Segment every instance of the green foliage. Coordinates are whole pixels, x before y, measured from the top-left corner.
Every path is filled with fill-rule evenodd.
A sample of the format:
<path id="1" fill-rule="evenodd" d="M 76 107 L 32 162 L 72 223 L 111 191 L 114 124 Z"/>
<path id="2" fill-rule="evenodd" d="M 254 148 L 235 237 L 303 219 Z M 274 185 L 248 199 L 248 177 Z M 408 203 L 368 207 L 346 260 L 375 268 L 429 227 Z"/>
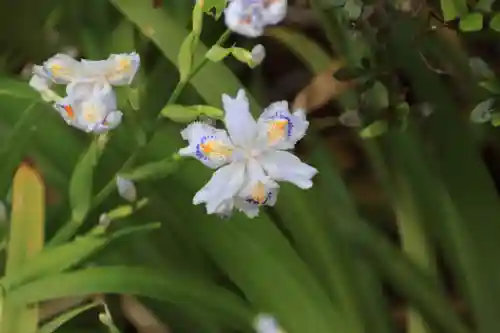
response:
<path id="1" fill-rule="evenodd" d="M 465 32 L 469 32 L 480 31 L 483 27 L 483 15 L 480 13 L 474 12 L 476 13 L 470 13 L 460 19 L 460 23 L 459 24 L 460 30 L 464 31 Z"/>
<path id="2" fill-rule="evenodd" d="M 167 105 L 161 110 L 161 115 L 175 122 L 184 123 L 188 123 L 194 121 L 201 116 L 205 116 L 216 119 L 222 119 L 223 115 L 223 111 L 217 108 L 209 106 L 201 105 L 190 106 L 174 105 Z"/>
<path id="3" fill-rule="evenodd" d="M 496 13 L 490 21 L 490 28 L 498 32 L 500 32 L 500 13 Z"/>
<path id="4" fill-rule="evenodd" d="M 381 135 L 387 131 L 388 129 L 388 125 L 387 121 L 383 120 L 378 120 L 369 125 L 360 131 L 360 136 L 364 138 L 373 138 Z"/>
<path id="5" fill-rule="evenodd" d="M 468 11 L 466 1 L 464 0 L 441 0 L 441 9 L 443 13 L 444 20 L 447 21 L 453 20 L 457 18 L 467 14 Z"/>

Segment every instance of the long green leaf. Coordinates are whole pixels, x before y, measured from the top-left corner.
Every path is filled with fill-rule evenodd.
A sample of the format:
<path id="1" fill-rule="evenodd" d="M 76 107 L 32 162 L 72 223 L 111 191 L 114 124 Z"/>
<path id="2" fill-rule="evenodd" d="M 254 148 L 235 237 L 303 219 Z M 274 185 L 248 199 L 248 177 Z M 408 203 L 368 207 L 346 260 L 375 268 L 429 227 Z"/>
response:
<path id="1" fill-rule="evenodd" d="M 150 269 L 131 267 L 118 267 L 89 268 L 70 273 L 58 274 L 41 279 L 15 289 L 11 291 L 10 296 L 14 303 L 21 305 L 58 298 L 101 293 L 131 294 L 160 300 L 187 306 L 191 304 L 202 307 L 219 317 L 224 316 L 234 324 L 233 328 L 247 327 L 251 322 L 253 315 L 252 311 L 238 298 L 224 289 L 198 280 L 186 275 L 173 271 L 167 275 Z"/>
<path id="2" fill-rule="evenodd" d="M 417 47 L 407 39 L 418 29 L 412 19 L 402 15 L 393 22 L 399 29 L 393 29 L 390 42 L 390 51 L 394 65 L 401 69 L 409 76 L 418 98 L 431 102 L 435 106 L 436 112 L 429 120 L 428 125 L 436 153 L 433 157 L 436 168 L 442 178 L 444 188 L 441 194 L 450 208 L 448 214 L 452 214 L 454 222 L 446 226 L 447 236 L 446 247 L 447 255 L 458 279 L 460 287 L 470 303 L 479 333 L 495 331 L 497 324 L 497 315 L 495 300 L 500 297 L 500 269 L 496 263 L 496 254 L 500 254 L 500 246 L 497 240 L 500 230 L 497 218 L 500 214 L 500 206 L 494 186 L 484 165 L 477 156 L 475 144 L 467 130 L 455 113 L 458 107 L 451 97 L 450 93 L 442 84 L 440 80 L 423 62 Z"/>
<path id="3" fill-rule="evenodd" d="M 58 244 L 68 240 L 72 237 L 78 228 L 84 221 L 91 207 L 92 196 L 93 194 L 94 169 L 100 154 L 97 139 L 94 139 L 87 150 L 83 153 L 72 174 L 69 186 L 69 199 L 72 212 L 70 221 L 62 227 L 50 242 L 50 245 Z"/>
<path id="4" fill-rule="evenodd" d="M 40 176 L 36 170 L 26 164 L 22 164 L 17 171 L 14 177 L 13 186 L 12 213 L 7 252 L 6 274 L 14 274 L 20 271 L 29 259 L 42 250 L 44 239 L 45 203 L 45 191 L 44 184 Z M 36 330 L 38 319 L 38 310 L 37 306 L 28 308 L 25 305 L 13 304 L 10 299 L 9 294 L 4 300 L 2 312 L 2 319 L 0 325 L 0 330 L 4 332 L 32 332 Z"/>

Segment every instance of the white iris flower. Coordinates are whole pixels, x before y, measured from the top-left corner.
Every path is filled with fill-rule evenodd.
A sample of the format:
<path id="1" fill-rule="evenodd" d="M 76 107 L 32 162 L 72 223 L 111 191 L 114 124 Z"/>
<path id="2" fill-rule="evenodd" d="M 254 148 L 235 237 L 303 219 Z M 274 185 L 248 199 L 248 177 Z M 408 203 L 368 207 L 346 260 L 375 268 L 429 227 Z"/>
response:
<path id="1" fill-rule="evenodd" d="M 282 21 L 286 15 L 287 7 L 287 0 L 230 0 L 228 7 L 225 10 L 225 23 L 228 28 L 237 33 L 249 37 L 257 37 L 262 35 L 266 26 L 271 25 L 275 25 Z"/>
<path id="2" fill-rule="evenodd" d="M 215 128 L 205 123 L 197 122 L 191 124 L 181 132 L 182 137 L 189 142 L 188 146 L 179 150 L 179 155 L 194 157 L 210 168 L 217 169 L 210 180 L 195 196 L 193 200 L 194 204 L 206 203 L 207 214 L 230 215 L 234 208 L 244 212 L 248 217 L 252 218 L 258 215 L 260 206 L 265 205 L 274 206 L 279 188 L 278 181 L 287 181 L 305 190 L 312 186 L 312 177 L 319 171 L 304 163 L 292 153 L 285 151 L 293 148 L 298 141 L 304 136 L 309 124 L 302 109 L 290 114 L 287 101 L 272 103 L 261 115 L 256 122 L 249 110 L 249 103 L 244 90 L 239 90 L 235 99 L 223 94 L 222 100 L 225 113 L 225 123 L 227 131 Z"/>
<path id="3" fill-rule="evenodd" d="M 104 133 L 117 127 L 121 122 L 123 116 L 122 112 L 117 110 L 117 105 L 115 93 L 109 85 L 94 85 L 82 84 L 73 86 L 72 93 L 55 103 L 55 107 L 63 119 L 70 125 L 86 132 L 92 132 L 98 134 Z"/>
<path id="4" fill-rule="evenodd" d="M 30 84 L 33 88 L 40 92 L 44 98 L 50 90 L 51 84 L 65 84 L 67 96 L 62 99 L 49 97 L 48 100 L 57 100 L 55 107 L 67 123 L 86 132 L 103 133 L 116 127 L 121 123 L 122 113 L 116 109 L 116 96 L 112 86 L 121 86 L 130 84 L 135 76 L 140 64 L 140 59 L 138 54 L 134 52 L 126 54 L 112 54 L 108 59 L 98 61 L 83 59 L 79 61 L 65 54 L 57 54 L 44 62 L 42 66 L 34 66 L 32 78 Z"/>
<path id="5" fill-rule="evenodd" d="M 43 63 L 43 70 L 51 79 L 55 84 L 69 84 L 68 89 L 72 90 L 72 85 L 83 82 L 90 83 L 105 83 L 116 86 L 121 86 L 130 84 L 135 76 L 140 64 L 140 58 L 138 54 L 134 52 L 127 54 L 113 54 L 107 59 L 98 61 L 83 59 L 78 61 L 66 54 L 57 54 Z"/>

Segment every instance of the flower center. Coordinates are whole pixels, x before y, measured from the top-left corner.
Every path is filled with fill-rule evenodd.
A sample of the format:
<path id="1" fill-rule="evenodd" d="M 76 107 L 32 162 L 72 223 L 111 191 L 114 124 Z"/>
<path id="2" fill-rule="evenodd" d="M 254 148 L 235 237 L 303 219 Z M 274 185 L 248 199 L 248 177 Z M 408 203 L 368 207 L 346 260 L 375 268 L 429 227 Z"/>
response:
<path id="1" fill-rule="evenodd" d="M 289 119 L 277 119 L 279 120 L 274 120 L 269 122 L 267 136 L 268 142 L 269 144 L 273 144 L 281 140 L 286 136 L 290 136 L 290 124 L 288 120 Z"/>
<path id="2" fill-rule="evenodd" d="M 246 202 L 253 204 L 259 205 L 264 205 L 267 203 L 271 196 L 271 192 L 266 191 L 266 188 L 263 182 L 260 181 L 256 183 L 256 184 L 252 189 L 250 196 L 246 198 Z"/>
<path id="3" fill-rule="evenodd" d="M 52 75 L 52 76 L 67 75 L 69 74 L 69 72 L 67 68 L 59 64 L 52 64 L 49 69 Z"/>
<path id="4" fill-rule="evenodd" d="M 218 158 L 223 158 L 225 159 L 231 156 L 232 152 L 232 148 L 217 140 L 211 137 L 203 137 L 200 144 L 198 144 L 196 153 L 199 158 L 207 159 Z"/>
<path id="5" fill-rule="evenodd" d="M 117 68 L 118 71 L 129 71 L 130 67 L 131 67 L 131 63 L 129 59 L 120 59 Z"/>
<path id="6" fill-rule="evenodd" d="M 63 108 L 70 119 L 74 119 L 74 111 L 72 107 L 70 106 L 72 105 L 64 105 Z"/>
<path id="7" fill-rule="evenodd" d="M 93 103 L 88 103 L 90 104 L 85 103 L 87 104 L 82 106 L 82 116 L 87 122 L 91 123 L 95 123 L 99 121 L 100 120 L 100 116 L 98 111 L 96 107 Z"/>

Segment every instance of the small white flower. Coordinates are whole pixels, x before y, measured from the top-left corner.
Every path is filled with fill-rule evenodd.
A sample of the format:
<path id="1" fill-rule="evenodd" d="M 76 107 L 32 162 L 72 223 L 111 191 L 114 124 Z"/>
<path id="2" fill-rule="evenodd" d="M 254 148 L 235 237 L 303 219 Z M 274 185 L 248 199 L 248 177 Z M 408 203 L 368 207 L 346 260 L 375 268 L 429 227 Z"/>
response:
<path id="1" fill-rule="evenodd" d="M 228 28 L 237 33 L 249 37 L 257 37 L 262 35 L 266 26 L 271 25 L 275 25 L 282 21 L 286 15 L 287 7 L 287 0 L 230 0 L 228 7 L 225 10 L 225 23 Z"/>
<path id="2" fill-rule="evenodd" d="M 259 44 L 255 46 L 254 46 L 251 51 L 252 61 L 254 67 L 260 65 L 263 61 L 266 55 L 266 51 L 263 45 Z"/>
<path id="3" fill-rule="evenodd" d="M 106 213 L 102 213 L 99 217 L 99 225 L 100 225 L 106 228 L 109 227 L 109 226 L 111 223 L 112 222 L 108 215 Z"/>
<path id="4" fill-rule="evenodd" d="M 127 54 L 113 54 L 108 59 L 97 61 L 84 59 L 78 61 L 68 55 L 59 53 L 47 60 L 43 65 L 43 69 L 47 76 L 56 84 L 66 84 L 83 82 L 90 83 L 104 83 L 119 86 L 130 84 L 135 76 L 140 64 L 140 58 L 138 54 L 134 52 Z"/>
<path id="5" fill-rule="evenodd" d="M 131 181 L 120 176 L 116 177 L 117 190 L 120 196 L 126 200 L 130 202 L 132 202 L 136 201 L 137 197 L 137 193 L 136 188 L 134 182 Z"/>
<path id="6" fill-rule="evenodd" d="M 269 315 L 265 314 L 261 314 L 259 315 L 258 315 L 254 322 L 254 329 L 255 329 L 257 333 L 285 333 L 279 325 L 275 318 Z"/>
<path id="7" fill-rule="evenodd" d="M 205 123 L 197 122 L 191 124 L 181 132 L 182 137 L 190 143 L 187 147 L 180 149 L 179 155 L 194 157 L 210 168 L 217 169 L 210 180 L 193 198 L 193 204 L 205 203 L 208 214 L 228 215 L 235 208 L 243 212 L 250 218 L 257 216 L 261 205 L 274 206 L 279 188 L 277 181 L 285 181 L 290 182 L 303 189 L 309 189 L 312 185 L 311 178 L 317 173 L 316 169 L 302 162 L 294 155 L 286 150 L 294 148 L 295 144 L 304 136 L 309 124 L 302 109 L 290 114 L 287 101 L 273 103 L 263 111 L 257 122 L 250 113 L 249 106 L 244 90 L 239 90 L 236 99 L 226 95 L 222 96 L 225 113 L 225 124 L 228 131 L 217 129 Z"/>
<path id="8" fill-rule="evenodd" d="M 111 85 L 120 86 L 130 84 L 135 76 L 140 64 L 140 59 L 138 54 L 134 52 L 127 54 L 112 54 L 107 60 L 97 61 L 84 59 L 78 61 L 66 54 L 59 53 L 50 58 L 40 66 L 33 66 L 33 76 L 30 82 L 31 86 L 42 94 L 42 98 L 47 101 L 57 101 L 54 106 L 68 124 L 87 132 L 103 133 L 121 124 L 122 112 L 116 110 L 116 97 Z M 66 97 L 61 99 L 49 88 L 53 84 L 66 84 Z"/>
<path id="9" fill-rule="evenodd" d="M 70 125 L 86 132 L 92 132 L 98 134 L 104 133 L 117 127 L 121 122 L 123 116 L 122 112 L 117 110 L 115 93 L 109 85 L 99 86 L 100 85 L 80 84 L 74 86 L 70 95 L 55 103 L 55 107 L 65 121 Z"/>

